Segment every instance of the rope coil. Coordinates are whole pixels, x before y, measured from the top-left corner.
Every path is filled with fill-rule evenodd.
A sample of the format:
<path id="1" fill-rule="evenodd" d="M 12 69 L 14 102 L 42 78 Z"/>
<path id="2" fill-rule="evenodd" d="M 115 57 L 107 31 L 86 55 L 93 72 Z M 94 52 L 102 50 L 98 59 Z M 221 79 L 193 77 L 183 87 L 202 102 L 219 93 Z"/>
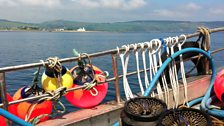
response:
<path id="1" fill-rule="evenodd" d="M 199 40 L 202 36 L 203 38 L 202 39 L 202 43 L 201 44 L 203 49 L 206 51 L 210 50 L 211 41 L 210 40 L 210 30 L 208 28 L 202 27 L 198 27 L 198 32 L 200 32 Z"/>
<path id="2" fill-rule="evenodd" d="M 51 68 L 49 69 L 53 70 L 58 73 L 61 73 L 62 67 L 61 63 L 59 62 L 59 58 L 57 57 L 50 57 L 46 60 L 47 62 L 46 67 Z"/>
<path id="3" fill-rule="evenodd" d="M 74 55 L 79 57 L 78 62 L 78 68 L 80 69 L 80 73 L 79 71 L 77 76 L 75 73 L 75 76 L 73 73 L 73 77 L 76 78 L 78 76 L 81 76 L 82 80 L 84 78 L 85 81 L 88 76 L 91 80 L 91 82 L 84 82 L 84 86 L 83 90 L 89 90 L 89 91 L 92 96 L 97 96 L 98 94 L 98 90 L 94 87 L 99 83 L 104 83 L 105 81 L 107 79 L 104 79 L 109 76 L 109 74 L 106 70 L 104 73 L 100 74 L 95 74 L 91 59 L 90 60 L 90 56 L 86 53 L 78 53 L 74 48 L 73 51 Z M 84 58 L 82 57 L 87 57 L 88 61 L 88 63 Z M 105 78 L 103 79 L 104 81 L 101 81 L 100 77 L 101 78 Z M 86 71 L 90 70 L 91 72 L 89 73 Z"/>

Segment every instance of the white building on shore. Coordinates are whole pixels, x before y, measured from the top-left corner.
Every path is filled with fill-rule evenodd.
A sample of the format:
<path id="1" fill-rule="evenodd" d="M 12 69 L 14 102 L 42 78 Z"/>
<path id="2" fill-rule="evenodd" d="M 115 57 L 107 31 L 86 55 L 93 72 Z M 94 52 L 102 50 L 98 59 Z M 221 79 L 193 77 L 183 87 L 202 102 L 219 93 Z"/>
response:
<path id="1" fill-rule="evenodd" d="M 86 31 L 84 27 L 77 29 L 78 32 L 85 32 Z"/>

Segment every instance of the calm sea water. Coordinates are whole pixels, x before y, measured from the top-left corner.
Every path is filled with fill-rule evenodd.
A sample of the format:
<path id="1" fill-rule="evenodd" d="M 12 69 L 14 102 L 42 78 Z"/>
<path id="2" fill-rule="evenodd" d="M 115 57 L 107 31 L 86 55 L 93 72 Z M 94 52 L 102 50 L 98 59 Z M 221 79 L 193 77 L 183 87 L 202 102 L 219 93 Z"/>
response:
<path id="1" fill-rule="evenodd" d="M 51 56 L 57 56 L 61 58 L 73 57 L 72 51 L 75 47 L 75 49 L 80 52 L 91 53 L 102 51 L 109 49 L 114 49 L 118 46 L 119 47 L 125 44 L 135 43 L 140 42 L 148 41 L 155 38 L 164 38 L 170 36 L 175 36 L 183 33 L 115 33 L 103 32 L 81 33 L 67 33 L 45 32 L 0 32 L 0 67 L 4 67 L 8 66 L 25 64 L 28 63 L 39 62 L 39 60 L 44 60 Z M 33 73 L 37 69 L 29 69 L 27 70 L 22 70 L 14 72 L 10 72 L 6 74 L 6 78 L 7 90 L 12 96 L 16 90 L 25 85 L 30 85 L 33 77 Z M 105 56 L 96 59 L 92 59 L 94 65 L 99 66 L 103 70 L 109 71 L 111 78 L 113 75 L 111 68 L 111 56 Z M 224 47 L 223 37 L 223 33 L 215 33 L 211 35 L 212 43 L 212 50 L 219 48 Z M 113 83 L 110 83 L 108 94 L 103 102 L 115 99 L 114 95 L 115 93 Z M 223 56 L 224 52 L 214 55 L 216 66 L 219 67 L 223 65 L 224 60 Z M 63 97 L 62 100 L 65 105 L 66 105 L 68 112 L 77 109 L 70 105 Z M 130 66 L 129 70 L 135 70 L 135 60 L 133 56 L 130 60 Z M 130 77 L 130 83 L 135 85 L 137 77 Z M 76 61 L 64 65 L 70 68 L 76 65 Z M 195 40 L 198 38 L 194 38 L 191 40 Z"/>

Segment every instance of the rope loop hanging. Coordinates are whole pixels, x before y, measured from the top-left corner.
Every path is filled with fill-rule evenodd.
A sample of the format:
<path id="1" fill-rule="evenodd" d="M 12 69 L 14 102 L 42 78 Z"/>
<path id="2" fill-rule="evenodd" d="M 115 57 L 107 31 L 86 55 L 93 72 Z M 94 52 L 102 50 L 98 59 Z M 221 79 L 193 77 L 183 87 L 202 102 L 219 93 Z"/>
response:
<path id="1" fill-rule="evenodd" d="M 179 94 L 179 87 L 178 78 L 176 70 L 176 64 L 174 59 L 172 59 L 172 61 L 169 65 L 168 63 L 169 69 L 169 74 L 170 84 L 173 90 L 171 91 L 173 92 L 174 104 L 173 108 L 176 108 L 178 106 L 179 98 L 178 100 Z M 171 56 L 174 52 L 174 46 L 176 45 L 175 40 L 177 41 L 176 37 L 169 37 L 165 39 L 167 47 L 166 51 L 167 55 L 167 58 L 171 57 Z"/>
<path id="2" fill-rule="evenodd" d="M 150 78 L 152 81 L 152 77 L 156 74 L 159 64 L 158 65 L 160 56 L 159 51 L 160 49 L 161 51 L 161 41 L 158 39 L 153 39 L 149 42 L 147 42 L 148 47 L 149 51 L 148 53 L 149 57 L 150 71 Z M 164 100 L 162 88 L 160 84 L 160 83 L 159 81 L 157 87 L 156 85 L 157 92 L 159 96 L 160 99 Z"/>
<path id="3" fill-rule="evenodd" d="M 138 44 L 134 43 L 136 44 L 131 44 L 130 47 L 133 47 L 133 53 L 135 54 L 136 64 L 137 73 L 138 79 L 140 89 L 142 96 L 144 93 L 144 89 L 142 83 L 140 74 L 139 61 L 139 53 L 137 49 L 138 48 Z"/>
<path id="4" fill-rule="evenodd" d="M 121 53 L 119 47 L 117 47 L 117 53 L 120 57 L 122 66 L 123 74 L 123 84 L 125 95 L 127 100 L 134 97 L 131 90 L 130 86 L 127 79 L 127 71 L 129 59 L 129 55 L 130 47 L 129 45 L 123 45 L 122 48 L 126 48 L 125 49 L 124 53 Z"/>
<path id="5" fill-rule="evenodd" d="M 156 53 L 161 49 L 162 43 L 159 39 L 153 39 L 152 42 L 154 42 L 150 44 L 153 44 L 151 46 L 153 50 L 152 54 Z"/>
<path id="6" fill-rule="evenodd" d="M 164 96 L 165 99 L 164 100 L 165 102 L 168 106 L 169 109 L 169 104 L 168 104 L 170 100 L 169 101 L 170 97 L 169 93 L 169 89 L 166 79 L 166 77 L 164 73 L 165 72 L 161 73 L 162 83 L 164 91 L 165 98 Z M 158 67 L 160 68 L 162 65 L 163 64 L 162 61 L 161 55 L 162 51 L 167 52 L 167 47 L 163 38 L 161 38 L 159 39 L 161 43 L 160 48 L 160 50 L 158 50 L 158 63 L 159 63 Z"/>
<path id="7" fill-rule="evenodd" d="M 148 77 L 146 63 L 146 58 L 145 54 L 146 50 L 145 47 L 145 43 L 139 43 L 140 47 L 141 47 L 141 51 L 143 64 L 144 73 L 145 85 L 146 89 L 149 85 L 149 82 Z"/>
<path id="8" fill-rule="evenodd" d="M 188 101 L 188 97 L 187 86 L 187 82 L 185 72 L 184 63 L 183 59 L 182 54 L 179 55 L 180 63 L 181 76 L 184 87 L 184 100 L 183 104 L 187 103 Z M 179 51 L 182 50 L 182 46 L 186 41 L 187 37 L 186 39 L 186 35 L 183 34 L 179 36 L 184 38 L 184 40 L 182 41 L 178 41 L 178 47 Z"/>

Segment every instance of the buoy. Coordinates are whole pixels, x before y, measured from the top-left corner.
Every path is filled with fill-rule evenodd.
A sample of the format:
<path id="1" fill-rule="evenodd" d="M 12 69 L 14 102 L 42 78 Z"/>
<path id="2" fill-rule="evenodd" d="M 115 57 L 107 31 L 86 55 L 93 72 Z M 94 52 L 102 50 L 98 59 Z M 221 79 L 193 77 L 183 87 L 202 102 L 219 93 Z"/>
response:
<path id="1" fill-rule="evenodd" d="M 214 85 L 214 91 L 217 97 L 220 101 L 224 102 L 224 69 L 218 73 L 215 80 Z"/>
<path id="2" fill-rule="evenodd" d="M 0 125 L 3 126 L 7 126 L 5 118 L 2 116 L 0 116 Z"/>
<path id="3" fill-rule="evenodd" d="M 16 106 L 14 103 L 13 105 L 9 105 L 8 107 L 8 111 L 13 114 L 17 116 Z M 2 116 L 0 116 L 0 125 L 3 126 L 7 126 L 6 119 Z M 6 95 L 8 102 L 9 102 L 13 101 L 12 96 L 11 98 L 10 94 L 7 93 Z M 1 97 L 0 99 L 0 103 L 2 103 Z"/>
<path id="4" fill-rule="evenodd" d="M 107 93 L 108 87 L 108 83 L 105 82 L 106 83 L 96 85 L 93 89 L 87 90 L 81 89 L 72 91 L 67 93 L 65 96 L 68 101 L 73 105 L 80 108 L 90 108 L 95 106 L 99 104 L 105 97 Z M 100 82 L 104 82 L 106 80 L 106 78 L 102 71 L 97 67 L 95 66 L 90 67 L 90 65 L 86 65 L 84 69 L 86 76 L 82 76 L 82 72 L 80 75 L 80 69 L 78 66 L 74 67 L 70 70 L 73 76 L 74 80 L 74 82 L 73 87 L 77 87 L 82 85 L 86 83 L 88 83 L 92 81 L 94 76 L 96 76 L 96 81 Z M 93 72 L 95 73 L 92 73 Z M 93 95 L 94 94 L 96 95 Z"/>
<path id="5" fill-rule="evenodd" d="M 55 76 L 54 74 L 57 74 L 55 75 L 58 76 L 57 73 L 55 73 L 52 71 L 47 68 L 46 69 L 42 76 L 42 88 L 46 91 L 50 91 L 55 90 L 60 87 L 58 84 L 58 78 L 56 77 Z M 64 66 L 62 66 L 61 75 L 61 85 L 62 87 L 66 87 L 68 89 L 72 87 L 73 83 L 73 79 L 71 74 L 69 70 Z"/>
<path id="6" fill-rule="evenodd" d="M 30 114 L 30 116 L 29 120 L 30 120 L 41 115 L 46 114 L 51 114 L 52 110 L 52 102 L 50 101 L 45 101 L 47 100 L 43 101 L 42 101 L 36 105 L 33 109 L 33 111 L 31 109 L 31 105 L 35 104 L 34 103 L 34 101 L 28 102 L 22 102 L 18 103 L 16 108 L 18 117 L 19 117 L 24 120 L 25 120 L 27 114 L 31 111 L 33 112 Z M 18 100 L 26 98 L 31 96 L 31 94 L 26 94 L 26 93 L 30 88 L 26 86 L 24 87 L 23 87 L 18 90 L 17 91 L 14 95 L 13 98 L 13 100 Z M 47 120 L 48 118 L 48 116 L 43 116 L 45 117 L 40 118 L 40 122 L 43 121 Z"/>

